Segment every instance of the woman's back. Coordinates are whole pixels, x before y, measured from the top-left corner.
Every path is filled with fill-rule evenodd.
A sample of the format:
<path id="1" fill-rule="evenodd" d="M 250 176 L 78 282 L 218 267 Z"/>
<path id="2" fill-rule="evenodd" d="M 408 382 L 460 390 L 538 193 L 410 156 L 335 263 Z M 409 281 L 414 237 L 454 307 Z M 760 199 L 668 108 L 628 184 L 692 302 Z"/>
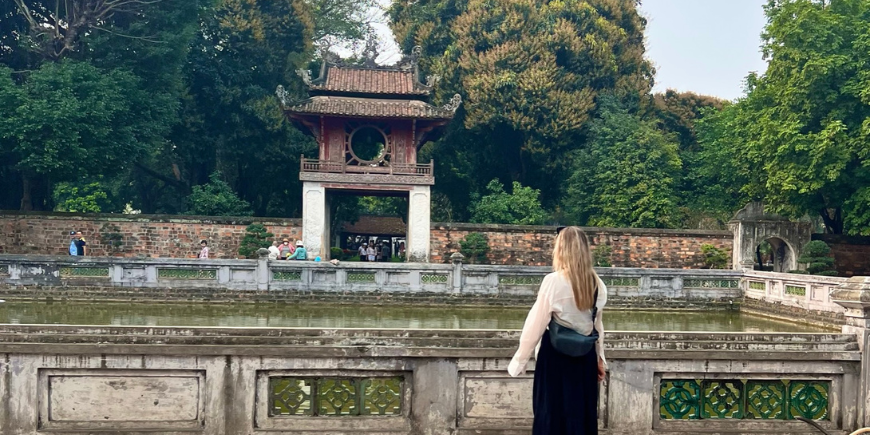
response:
<path id="1" fill-rule="evenodd" d="M 571 284 L 561 272 L 552 272 L 549 277 L 551 282 L 547 291 L 550 291 L 550 303 L 552 307 L 552 314 L 556 317 L 556 321 L 561 324 L 577 331 L 582 334 L 587 335 L 592 332 L 593 325 L 591 309 L 579 309 L 576 304 Z M 599 278 L 598 289 L 598 298 L 596 302 L 599 312 L 603 309 L 607 301 L 607 289 L 604 283 Z"/>

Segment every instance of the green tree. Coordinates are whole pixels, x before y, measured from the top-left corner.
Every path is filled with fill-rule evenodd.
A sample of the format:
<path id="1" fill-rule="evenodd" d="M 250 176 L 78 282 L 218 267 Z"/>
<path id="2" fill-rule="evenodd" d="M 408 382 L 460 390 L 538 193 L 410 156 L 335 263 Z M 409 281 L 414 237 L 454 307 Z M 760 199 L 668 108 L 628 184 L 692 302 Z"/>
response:
<path id="1" fill-rule="evenodd" d="M 257 252 L 259 249 L 268 247 L 270 243 L 270 239 L 274 237 L 274 234 L 270 233 L 262 224 L 256 223 L 250 225 L 246 228 L 246 232 L 241 242 L 238 250 L 238 254 L 246 258 L 256 258 Z"/>
<path id="2" fill-rule="evenodd" d="M 188 214 L 212 216 L 248 216 L 253 214 L 250 208 L 250 204 L 237 196 L 230 186 L 226 182 L 222 180 L 220 172 L 215 172 L 211 174 L 209 182 L 203 185 L 193 187 L 192 192 L 187 198 L 189 205 L 188 210 Z"/>
<path id="3" fill-rule="evenodd" d="M 710 269 L 726 269 L 730 255 L 727 251 L 718 248 L 711 244 L 702 244 L 701 248 L 701 252 L 704 257 L 704 262 Z"/>
<path id="4" fill-rule="evenodd" d="M 676 208 L 675 189 L 675 179 L 681 167 L 676 145 L 673 140 L 657 129 L 653 121 L 645 121 L 622 106 L 615 98 L 609 96 L 601 99 L 599 116 L 590 126 L 590 140 L 588 148 L 578 151 L 574 157 L 574 171 L 568 182 L 568 188 L 564 203 L 565 210 L 575 223 L 611 227 L 667 227 L 672 225 Z"/>
<path id="5" fill-rule="evenodd" d="M 540 203 L 540 191 L 529 187 L 524 187 L 518 182 L 513 183 L 511 193 L 504 192 L 504 185 L 495 178 L 487 186 L 488 194 L 472 205 L 472 222 L 483 223 L 526 225 L 542 225 L 548 218 Z"/>
<path id="6" fill-rule="evenodd" d="M 870 167 L 867 144 L 870 133 L 870 74 L 866 67 L 870 59 L 870 3 L 863 0 L 814 1 L 810 0 L 770 0 L 765 8 L 768 20 L 763 36 L 763 51 L 770 64 L 762 76 L 750 75 L 747 81 L 747 95 L 736 104 L 738 108 L 722 120 L 728 124 L 708 147 L 724 150 L 743 180 L 742 193 L 752 199 L 761 199 L 776 212 L 796 217 L 809 213 L 821 215 L 828 233 L 867 233 L 870 223 L 865 212 L 870 206 L 870 196 L 863 192 L 870 183 Z"/>
<path id="7" fill-rule="evenodd" d="M 486 260 L 486 256 L 490 249 L 488 243 L 488 239 L 486 235 L 478 232 L 473 232 L 468 234 L 462 239 L 460 241 L 460 252 L 467 258 L 470 263 L 484 263 Z"/>
<path id="8" fill-rule="evenodd" d="M 110 211 L 111 205 L 108 193 L 100 183 L 96 182 L 78 186 L 68 183 L 60 183 L 55 185 L 53 196 L 57 211 L 88 213 L 98 213 Z"/>
<path id="9" fill-rule="evenodd" d="M 802 255 L 798 258 L 798 262 L 807 265 L 807 272 L 812 275 L 837 276 L 838 272 L 832 269 L 835 259 L 830 256 L 831 248 L 823 241 L 815 240 L 808 243 L 804 246 Z"/>
<path id="10" fill-rule="evenodd" d="M 652 68 L 643 57 L 643 31 L 645 23 L 632 0 L 594 0 L 563 2 L 536 0 L 423 0 L 419 1 L 401 0 L 394 3 L 390 10 L 392 28 L 402 48 L 408 52 L 414 45 L 423 45 L 423 72 L 442 76 L 435 100 L 444 101 L 458 91 L 465 101 L 447 134 L 429 153 L 439 167 L 439 183 L 450 187 L 435 186 L 458 205 L 471 200 L 462 190 L 483 191 L 491 178 L 516 181 L 542 190 L 544 204 L 553 205 L 562 192 L 559 187 L 566 174 L 566 154 L 584 142 L 583 131 L 595 106 L 596 97 L 603 92 L 648 95 L 652 82 Z M 461 174 L 473 174 L 473 183 L 466 182 Z M 464 171 L 465 162 L 470 162 L 474 171 Z"/>

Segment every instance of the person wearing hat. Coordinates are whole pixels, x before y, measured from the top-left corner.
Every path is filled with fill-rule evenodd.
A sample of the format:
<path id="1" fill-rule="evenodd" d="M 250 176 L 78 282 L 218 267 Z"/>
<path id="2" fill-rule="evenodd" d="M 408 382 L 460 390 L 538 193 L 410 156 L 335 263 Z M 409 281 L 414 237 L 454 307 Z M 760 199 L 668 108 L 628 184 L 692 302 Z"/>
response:
<path id="1" fill-rule="evenodd" d="M 303 245 L 303 241 L 296 241 L 296 248 L 292 255 L 287 260 L 307 260 L 307 253 Z"/>
<path id="2" fill-rule="evenodd" d="M 279 259 L 285 260 L 289 258 L 294 252 L 294 248 L 290 244 L 289 240 L 286 238 L 284 238 L 282 243 L 279 248 L 279 254 L 280 252 Z"/>
<path id="3" fill-rule="evenodd" d="M 366 255 L 367 257 L 367 243 L 362 243 L 359 248 L 358 250 L 359 256 L 359 261 L 363 262 L 367 260 Z"/>

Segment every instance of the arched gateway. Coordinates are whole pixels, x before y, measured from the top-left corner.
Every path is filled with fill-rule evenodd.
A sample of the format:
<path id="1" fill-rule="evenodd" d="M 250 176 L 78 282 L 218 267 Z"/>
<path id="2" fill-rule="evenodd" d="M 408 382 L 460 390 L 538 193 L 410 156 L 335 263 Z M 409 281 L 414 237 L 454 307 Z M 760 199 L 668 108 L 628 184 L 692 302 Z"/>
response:
<path id="1" fill-rule="evenodd" d="M 419 79 L 418 63 L 420 52 L 419 47 L 394 66 L 381 66 L 374 63 L 378 53 L 370 41 L 365 52 L 364 65 L 351 64 L 330 53 L 325 53 L 319 76 L 314 80 L 308 70 L 297 71 L 306 85 L 310 98 L 300 101 L 292 101 L 281 85 L 277 91 L 286 115 L 313 135 L 319 144 L 318 158 L 302 158 L 300 178 L 303 182 L 303 240 L 309 252 L 325 259 L 330 255 L 330 197 L 337 194 L 351 194 L 363 196 L 399 196 L 408 198 L 408 215 L 407 254 L 409 261 L 427 262 L 429 257 L 430 205 L 430 187 L 434 184 L 433 163 L 417 163 L 417 151 L 424 141 L 433 139 L 435 134 L 452 119 L 461 102 L 460 95 L 455 95 L 445 106 L 437 107 L 429 104 L 428 100 L 439 77 L 429 76 L 424 84 Z"/>

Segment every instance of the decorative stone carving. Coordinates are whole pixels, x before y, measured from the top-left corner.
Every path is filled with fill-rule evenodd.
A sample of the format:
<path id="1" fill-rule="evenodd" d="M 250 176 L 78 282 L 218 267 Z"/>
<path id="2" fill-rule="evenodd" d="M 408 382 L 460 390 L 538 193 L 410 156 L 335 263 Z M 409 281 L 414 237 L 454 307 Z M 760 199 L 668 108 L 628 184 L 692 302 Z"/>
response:
<path id="1" fill-rule="evenodd" d="M 378 42 L 375 36 L 371 35 L 366 42 L 366 46 L 363 52 L 364 62 L 366 67 L 374 68 L 378 66 L 376 60 L 379 55 Z"/>
<path id="2" fill-rule="evenodd" d="M 764 241 L 769 241 L 774 251 L 774 272 L 787 272 L 798 268 L 797 258 L 800 256 L 803 246 L 811 240 L 812 224 L 808 222 L 793 222 L 783 217 L 765 212 L 763 204 L 759 202 L 753 202 L 740 210 L 728 224 L 734 235 L 734 245 L 732 255 L 732 264 L 735 269 L 742 268 L 751 268 L 755 263 L 756 248 Z"/>
<path id="3" fill-rule="evenodd" d="M 323 255 L 322 249 L 324 240 L 328 240 L 328 236 L 324 238 L 325 233 L 328 232 L 325 190 L 320 183 L 303 183 L 303 243 L 311 258 Z"/>
<path id="4" fill-rule="evenodd" d="M 441 80 L 441 76 L 439 75 L 430 75 L 426 77 L 426 82 L 424 85 L 428 88 L 434 88 L 437 83 Z"/>
<path id="5" fill-rule="evenodd" d="M 455 112 L 458 109 L 462 102 L 462 98 L 460 94 L 457 93 L 450 99 L 448 103 L 441 107 L 443 110 Z"/>
<path id="6" fill-rule="evenodd" d="M 409 201 L 408 232 L 407 238 L 408 242 L 407 250 L 409 262 L 429 262 L 430 238 L 430 188 L 427 186 L 415 186 L 410 194 Z"/>
<path id="7" fill-rule="evenodd" d="M 305 69 L 297 69 L 296 72 L 302 79 L 304 84 L 310 86 L 312 83 L 312 78 L 311 73 L 309 70 Z"/>
<path id="8" fill-rule="evenodd" d="M 278 98 L 281 103 L 282 107 L 286 108 L 291 104 L 291 100 L 289 94 L 282 85 L 278 85 L 276 89 L 276 94 Z"/>

